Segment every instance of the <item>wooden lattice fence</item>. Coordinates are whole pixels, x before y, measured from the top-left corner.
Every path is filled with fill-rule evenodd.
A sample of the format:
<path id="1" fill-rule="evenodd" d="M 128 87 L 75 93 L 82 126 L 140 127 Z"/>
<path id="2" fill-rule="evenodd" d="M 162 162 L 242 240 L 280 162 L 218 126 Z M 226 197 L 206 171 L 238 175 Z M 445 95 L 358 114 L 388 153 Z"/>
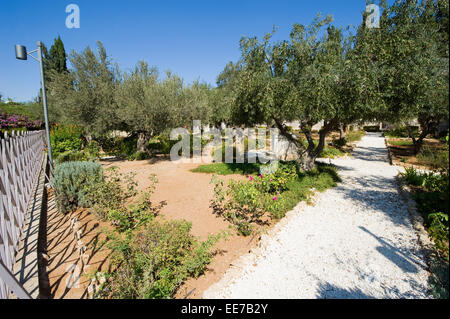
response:
<path id="1" fill-rule="evenodd" d="M 0 258 L 3 265 L 11 272 L 14 264 L 14 257 L 17 252 L 23 225 L 26 218 L 28 205 L 32 194 L 33 186 L 36 181 L 39 172 L 42 167 L 45 145 L 44 139 L 45 131 L 33 131 L 29 132 L 22 132 L 15 135 L 14 131 L 10 137 L 6 132 L 0 139 Z M 0 278 L 0 299 L 8 298 L 11 284 L 9 278 L 3 274 Z"/>

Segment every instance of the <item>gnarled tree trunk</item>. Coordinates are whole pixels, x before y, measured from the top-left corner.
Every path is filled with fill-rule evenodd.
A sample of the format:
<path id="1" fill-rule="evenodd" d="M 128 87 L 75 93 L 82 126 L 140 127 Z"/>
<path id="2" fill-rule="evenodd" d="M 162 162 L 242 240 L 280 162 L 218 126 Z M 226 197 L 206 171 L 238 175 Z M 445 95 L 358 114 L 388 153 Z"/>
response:
<path id="1" fill-rule="evenodd" d="M 143 132 L 142 132 L 138 134 L 137 145 L 137 152 L 147 152 L 147 146 L 150 139 L 150 134 Z"/>

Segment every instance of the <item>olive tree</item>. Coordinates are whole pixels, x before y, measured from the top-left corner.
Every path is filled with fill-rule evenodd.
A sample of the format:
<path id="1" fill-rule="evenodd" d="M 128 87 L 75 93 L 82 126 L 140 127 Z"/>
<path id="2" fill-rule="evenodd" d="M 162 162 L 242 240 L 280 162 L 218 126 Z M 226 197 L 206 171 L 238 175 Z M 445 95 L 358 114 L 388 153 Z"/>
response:
<path id="1" fill-rule="evenodd" d="M 448 0 L 438 1 L 396 1 L 391 7 L 387 7 L 386 2 L 382 1 L 384 10 L 379 29 L 364 29 L 361 33 L 361 37 L 371 49 L 372 60 L 378 65 L 379 91 L 382 96 L 386 111 L 379 113 L 379 119 L 400 123 L 407 123 L 413 120 L 417 120 L 420 126 L 419 136 L 416 138 L 408 124 L 409 134 L 415 146 L 415 153 L 419 152 L 425 138 L 435 131 L 440 122 L 448 119 L 448 75 L 448 30 L 443 30 L 448 23 Z"/>
<path id="2" fill-rule="evenodd" d="M 326 135 L 343 123 L 349 123 L 370 114 L 370 110 L 374 103 L 372 96 L 372 83 L 368 83 L 370 68 L 364 68 L 365 59 L 353 52 L 355 38 L 350 35 L 344 36 L 343 31 L 331 25 L 331 16 L 321 20 L 319 15 L 308 28 L 298 24 L 294 24 L 289 40 L 273 43 L 271 39 L 273 34 L 267 34 L 261 41 L 256 38 L 242 38 L 240 43 L 241 51 L 238 76 L 233 86 L 233 104 L 232 117 L 236 124 L 252 124 L 265 123 L 276 126 L 282 135 L 296 146 L 299 154 L 299 164 L 305 171 L 314 168 L 316 159 L 324 148 Z M 294 135 L 284 123 L 298 119 L 305 140 Z M 313 137 L 312 127 L 323 120 L 324 124 L 319 133 L 319 139 L 316 143 Z"/>
<path id="3" fill-rule="evenodd" d="M 125 125 L 125 130 L 132 135 L 138 136 L 137 147 L 137 151 L 146 151 L 146 147 L 148 142 L 151 137 L 160 133 L 176 124 L 178 111 L 181 107 L 183 86 L 182 80 L 178 77 L 168 72 L 164 81 L 160 81 L 158 70 L 154 67 L 149 67 L 146 62 L 140 61 L 132 72 L 125 74 L 122 82 L 118 87 L 115 94 L 115 98 L 118 105 L 117 113 Z"/>
<path id="4" fill-rule="evenodd" d="M 117 113 L 117 105 L 115 101 L 114 93 L 120 81 L 120 74 L 117 67 L 113 66 L 101 42 L 98 42 L 98 49 L 96 55 L 88 46 L 83 52 L 79 53 L 72 51 L 70 57 L 70 61 L 72 68 L 67 72 L 53 72 L 51 75 L 52 79 L 49 86 L 49 103 L 52 120 L 55 120 L 61 123 L 70 123 L 82 126 L 87 134 L 94 136 L 104 134 L 118 127 L 120 123 Z"/>

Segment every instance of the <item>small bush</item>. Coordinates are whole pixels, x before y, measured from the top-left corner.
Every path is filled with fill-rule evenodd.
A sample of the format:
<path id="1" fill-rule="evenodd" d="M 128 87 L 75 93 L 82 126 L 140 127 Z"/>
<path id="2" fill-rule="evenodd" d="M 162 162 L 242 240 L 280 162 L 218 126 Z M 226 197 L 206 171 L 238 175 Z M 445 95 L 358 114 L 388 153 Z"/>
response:
<path id="1" fill-rule="evenodd" d="M 148 152 L 146 152 L 138 151 L 137 153 L 136 151 L 135 158 L 137 160 L 145 160 L 149 158 L 150 156 Z"/>
<path id="2" fill-rule="evenodd" d="M 407 138 L 409 137 L 408 130 L 406 126 L 402 126 L 404 127 L 399 127 L 393 130 L 386 131 L 382 134 L 387 137 L 398 138 Z M 411 127 L 413 135 L 416 137 L 419 135 L 418 132 L 418 127 L 414 126 Z"/>
<path id="3" fill-rule="evenodd" d="M 89 188 L 100 183 L 104 180 L 103 170 L 100 164 L 89 162 L 68 162 L 56 165 L 53 182 L 56 193 L 56 200 L 59 211 L 63 213 L 69 212 L 79 207 L 89 207 L 88 194 L 89 196 Z"/>
<path id="4" fill-rule="evenodd" d="M 414 167 L 405 168 L 405 173 L 401 173 L 401 174 L 407 183 L 408 184 L 416 186 L 423 186 L 425 179 L 424 175 L 419 173 Z"/>
<path id="5" fill-rule="evenodd" d="M 448 148 L 443 148 L 445 149 L 440 150 L 424 145 L 420 151 L 417 155 L 417 158 L 420 164 L 423 164 L 429 166 L 434 169 L 444 169 L 448 168 L 449 164 L 449 155 Z"/>
<path id="6" fill-rule="evenodd" d="M 113 251 L 113 266 L 115 270 L 109 274 L 108 279 L 96 297 L 126 299 L 149 299 L 154 298 L 163 299 L 172 297 L 178 286 L 189 277 L 196 277 L 203 274 L 212 257 L 211 249 L 221 236 L 210 236 L 207 241 L 201 242 L 190 233 L 191 223 L 184 221 L 166 221 L 160 222 L 153 220 L 144 225 L 143 229 L 133 233 L 129 233 L 124 237 L 114 237 L 110 246 Z"/>
<path id="7" fill-rule="evenodd" d="M 339 148 L 340 148 L 346 145 L 347 143 L 347 139 L 345 138 L 342 138 L 338 139 L 333 139 L 332 144 L 334 147 Z"/>
<path id="8" fill-rule="evenodd" d="M 359 141 L 365 136 L 366 132 L 362 130 L 356 131 L 350 130 L 350 131 L 346 136 L 347 141 L 351 143 L 351 142 L 355 142 Z"/>
<path id="9" fill-rule="evenodd" d="M 86 154 L 82 151 L 76 151 L 70 150 L 62 153 L 57 154 L 56 158 L 56 162 L 59 163 L 69 162 L 80 161 L 85 161 L 88 159 L 87 158 Z"/>
<path id="10" fill-rule="evenodd" d="M 337 157 L 343 156 L 346 154 L 339 150 L 338 148 L 325 146 L 321 153 L 319 155 L 320 158 L 331 158 L 333 159 Z"/>
<path id="11" fill-rule="evenodd" d="M 369 132 L 380 132 L 380 128 L 377 124 L 376 126 L 364 126 L 363 129 L 364 131 Z"/>
<path id="12" fill-rule="evenodd" d="M 111 167 L 105 170 L 104 178 L 100 181 L 96 183 L 92 183 L 86 186 L 86 193 L 85 200 L 87 207 L 91 207 L 94 214 L 96 214 L 101 220 L 109 220 L 109 214 L 111 210 L 120 211 L 126 211 L 126 201 L 137 194 L 136 188 L 137 184 L 134 179 L 134 173 L 125 174 L 121 174 L 116 167 Z"/>
<path id="13" fill-rule="evenodd" d="M 100 144 L 96 141 L 93 140 L 87 144 L 84 150 L 87 156 L 87 158 L 92 159 L 98 159 L 100 156 L 100 148 L 101 150 Z"/>
<path id="14" fill-rule="evenodd" d="M 65 126 L 61 126 L 57 125 L 51 129 L 50 133 L 50 137 L 52 145 L 52 149 L 56 155 L 62 153 L 69 151 L 81 151 L 84 145 L 83 133 L 82 129 L 76 126 L 69 125 Z"/>
<path id="15" fill-rule="evenodd" d="M 214 175 L 211 181 L 214 185 L 214 197 L 211 203 L 211 206 L 215 212 L 223 217 L 235 226 L 238 233 L 244 236 L 248 236 L 253 232 L 255 224 L 264 224 L 263 217 L 265 213 L 269 213 L 271 218 L 276 219 L 280 219 L 301 200 L 306 200 L 312 192 L 311 189 L 314 188 L 320 191 L 335 185 L 339 178 L 336 173 L 336 169 L 325 165 L 319 165 L 318 168 L 307 173 L 300 173 L 295 162 L 289 162 L 287 163 L 281 163 L 278 169 L 274 174 L 260 175 L 256 177 L 250 176 L 248 181 L 230 181 L 227 187 L 224 187 L 224 182 Z"/>

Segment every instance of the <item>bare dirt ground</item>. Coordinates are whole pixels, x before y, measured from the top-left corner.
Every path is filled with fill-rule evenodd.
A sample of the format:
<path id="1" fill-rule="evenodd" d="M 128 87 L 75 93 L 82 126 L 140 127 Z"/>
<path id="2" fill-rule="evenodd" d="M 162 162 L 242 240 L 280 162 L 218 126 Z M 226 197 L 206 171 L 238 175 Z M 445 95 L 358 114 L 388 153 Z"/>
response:
<path id="1" fill-rule="evenodd" d="M 181 286 L 176 293 L 175 298 L 200 298 L 206 289 L 221 278 L 232 262 L 242 255 L 249 252 L 256 245 L 259 236 L 251 237 L 238 236 L 235 231 L 230 229 L 230 224 L 221 217 L 214 214 L 210 206 L 210 202 L 213 197 L 213 186 L 210 182 L 212 174 L 193 173 L 189 171 L 201 164 L 174 163 L 167 160 L 146 160 L 142 161 L 101 161 L 104 167 L 118 166 L 120 173 L 136 173 L 135 179 L 138 184 L 138 190 L 145 190 L 150 184 L 150 175 L 155 173 L 158 180 L 152 199 L 155 205 L 164 204 L 157 219 L 176 220 L 184 219 L 192 223 L 192 234 L 203 240 L 207 239 L 208 235 L 217 234 L 224 231 L 231 230 L 226 240 L 222 239 L 215 247 L 214 257 L 205 274 L 197 278 L 190 279 Z M 108 224 L 100 221 L 86 209 L 79 209 L 69 214 L 65 215 L 58 213 L 54 201 L 54 197 L 51 193 L 48 200 L 47 251 L 48 258 L 47 269 L 49 284 L 49 298 L 64 298 L 77 299 L 90 297 L 88 290 L 92 274 L 97 270 L 104 271 L 109 267 L 108 258 L 110 252 L 106 249 L 100 249 L 99 245 L 105 238 L 105 234 L 100 230 L 110 228 Z M 87 248 L 84 259 L 79 252 L 80 241 L 76 236 L 77 230 L 81 230 L 81 241 Z M 232 179 L 246 179 L 247 177 L 239 175 L 221 176 L 226 182 Z M 74 231 L 72 218 L 77 218 L 78 224 Z"/>
<path id="2" fill-rule="evenodd" d="M 109 251 L 101 248 L 101 243 L 105 238 L 105 234 L 100 230 L 109 228 L 109 225 L 98 220 L 94 215 L 89 213 L 87 209 L 79 209 L 71 213 L 65 214 L 59 213 L 56 208 L 53 192 L 49 192 L 48 197 L 47 222 L 47 257 L 46 270 L 48 283 L 46 289 L 47 298 L 58 299 L 83 299 L 89 297 L 88 287 L 91 281 L 90 276 L 97 271 L 103 271 L 107 270 L 109 265 L 108 261 Z M 86 247 L 86 251 L 80 252 L 80 247 Z M 79 231 L 80 237 L 76 236 Z"/>
<path id="3" fill-rule="evenodd" d="M 177 220 L 184 219 L 192 223 L 192 234 L 203 240 L 207 239 L 208 235 L 215 234 L 229 230 L 231 224 L 219 216 L 215 215 L 210 207 L 210 202 L 213 197 L 213 186 L 210 182 L 212 174 L 193 173 L 190 170 L 200 165 L 191 163 L 174 163 L 167 160 L 146 160 L 142 161 L 124 161 L 102 162 L 104 167 L 117 166 L 122 173 L 135 172 L 139 190 L 145 190 L 150 184 L 149 176 L 155 173 L 158 180 L 155 191 L 152 197 L 154 204 L 157 205 L 163 202 L 165 204 L 158 218 L 164 218 L 168 220 Z M 205 274 L 197 278 L 190 279 L 179 288 L 175 296 L 177 298 L 200 298 L 204 290 L 220 279 L 233 261 L 243 254 L 248 252 L 257 243 L 258 238 L 238 236 L 234 230 L 226 240 L 222 240 L 215 246 L 215 255 Z M 232 179 L 245 179 L 245 176 L 237 175 L 220 176 L 225 181 Z"/>

